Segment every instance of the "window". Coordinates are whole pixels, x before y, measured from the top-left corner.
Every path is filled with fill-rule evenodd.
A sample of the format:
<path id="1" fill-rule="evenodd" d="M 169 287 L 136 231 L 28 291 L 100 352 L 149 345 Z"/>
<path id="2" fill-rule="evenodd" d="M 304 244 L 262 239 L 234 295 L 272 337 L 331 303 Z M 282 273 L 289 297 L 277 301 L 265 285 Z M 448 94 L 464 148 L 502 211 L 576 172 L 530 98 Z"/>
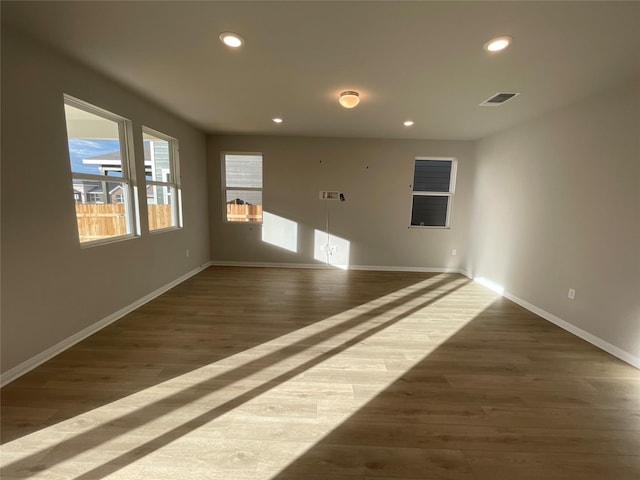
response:
<path id="1" fill-rule="evenodd" d="M 258 154 L 224 154 L 223 159 L 223 200 L 225 204 L 225 219 L 229 222 L 262 222 L 262 174 L 263 170 L 262 155 Z"/>
<path id="2" fill-rule="evenodd" d="M 425 159 L 419 158 L 415 160 L 412 202 L 411 226 L 430 227 L 449 227 L 456 172 L 456 161 L 452 159 Z"/>
<path id="3" fill-rule="evenodd" d="M 181 207 L 181 195 L 178 156 L 178 141 L 174 138 L 143 126 L 143 143 L 149 226 L 149 231 L 171 228 L 178 228 L 182 226 Z"/>
<path id="4" fill-rule="evenodd" d="M 100 242 L 134 235 L 136 230 L 136 217 L 134 207 L 134 189 L 129 166 L 128 152 L 130 151 L 130 122 L 119 116 L 69 96 L 65 94 L 64 99 L 70 166 L 72 174 L 72 191 L 74 198 L 79 238 L 81 243 Z M 114 202 L 110 194 L 115 189 L 122 195 L 122 202 Z"/>
<path id="5" fill-rule="evenodd" d="M 103 200 L 103 195 L 100 193 L 93 193 L 91 192 L 87 194 L 87 203 L 105 203 L 101 200 Z"/>

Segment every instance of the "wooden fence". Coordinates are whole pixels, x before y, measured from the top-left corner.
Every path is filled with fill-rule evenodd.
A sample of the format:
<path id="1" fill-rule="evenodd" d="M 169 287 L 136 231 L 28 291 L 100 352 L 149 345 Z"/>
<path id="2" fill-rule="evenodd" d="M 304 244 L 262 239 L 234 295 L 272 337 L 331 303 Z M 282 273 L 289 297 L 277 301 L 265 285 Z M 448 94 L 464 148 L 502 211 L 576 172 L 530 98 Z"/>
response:
<path id="1" fill-rule="evenodd" d="M 240 222 L 262 222 L 262 205 L 236 204 L 230 203 L 226 205 L 227 213 L 227 221 Z"/>
<path id="2" fill-rule="evenodd" d="M 107 238 L 115 236 L 124 235 L 127 233 L 124 204 L 120 203 L 110 204 L 84 204 L 76 203 L 76 212 L 80 241 L 83 242 Z M 172 223 L 171 205 L 155 205 L 149 204 L 148 211 L 149 226 L 150 230 L 169 227 Z"/>
<path id="3" fill-rule="evenodd" d="M 149 229 L 152 230 L 171 227 L 172 225 L 172 218 L 171 205 L 159 204 L 148 204 L 148 213 Z"/>

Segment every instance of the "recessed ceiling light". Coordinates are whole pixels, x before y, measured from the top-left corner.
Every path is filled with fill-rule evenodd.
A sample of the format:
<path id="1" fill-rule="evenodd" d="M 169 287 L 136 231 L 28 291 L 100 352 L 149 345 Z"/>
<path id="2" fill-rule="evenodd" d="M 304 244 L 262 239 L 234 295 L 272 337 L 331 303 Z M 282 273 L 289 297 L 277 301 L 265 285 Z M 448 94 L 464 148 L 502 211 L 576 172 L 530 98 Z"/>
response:
<path id="1" fill-rule="evenodd" d="M 503 50 L 509 46 L 513 38 L 509 36 L 502 36 L 492 39 L 486 43 L 485 42 L 484 48 L 486 51 L 493 52 L 497 52 Z"/>
<path id="2" fill-rule="evenodd" d="M 358 105 L 359 101 L 359 93 L 355 91 L 344 91 L 340 93 L 339 99 L 339 103 L 345 108 L 349 109 L 353 108 Z"/>
<path id="3" fill-rule="evenodd" d="M 220 40 L 226 45 L 233 48 L 237 48 L 243 45 L 244 41 L 239 35 L 232 32 L 224 32 L 219 35 Z"/>
<path id="4" fill-rule="evenodd" d="M 404 126 L 409 127 L 414 125 L 414 122 L 410 120 L 404 121 Z"/>
<path id="5" fill-rule="evenodd" d="M 278 117 L 276 117 L 272 119 L 273 122 L 277 124 L 279 124 L 283 123 L 283 119 Z"/>

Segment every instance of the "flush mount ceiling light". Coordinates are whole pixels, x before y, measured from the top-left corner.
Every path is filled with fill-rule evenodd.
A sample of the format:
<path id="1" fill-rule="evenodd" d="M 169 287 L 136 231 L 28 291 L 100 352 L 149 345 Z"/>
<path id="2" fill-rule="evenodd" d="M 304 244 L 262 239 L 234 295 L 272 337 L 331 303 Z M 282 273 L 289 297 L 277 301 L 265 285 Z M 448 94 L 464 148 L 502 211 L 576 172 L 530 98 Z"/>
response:
<path id="1" fill-rule="evenodd" d="M 283 119 L 278 117 L 276 117 L 272 119 L 273 122 L 277 124 L 279 124 L 283 123 Z"/>
<path id="2" fill-rule="evenodd" d="M 344 91 L 340 93 L 339 99 L 339 103 L 345 108 L 351 109 L 357 106 L 359 102 L 359 93 L 355 91 Z"/>
<path id="3" fill-rule="evenodd" d="M 409 127 L 414 125 L 414 122 L 410 120 L 406 120 L 408 121 L 404 121 L 403 124 L 405 127 Z"/>
<path id="4" fill-rule="evenodd" d="M 509 46 L 513 38 L 509 36 L 500 36 L 502 37 L 497 37 L 490 40 L 484 45 L 484 49 L 489 52 L 498 52 L 503 50 Z"/>
<path id="5" fill-rule="evenodd" d="M 226 45 L 233 48 L 237 48 L 243 45 L 244 41 L 239 35 L 232 32 L 224 32 L 219 35 L 220 40 Z"/>

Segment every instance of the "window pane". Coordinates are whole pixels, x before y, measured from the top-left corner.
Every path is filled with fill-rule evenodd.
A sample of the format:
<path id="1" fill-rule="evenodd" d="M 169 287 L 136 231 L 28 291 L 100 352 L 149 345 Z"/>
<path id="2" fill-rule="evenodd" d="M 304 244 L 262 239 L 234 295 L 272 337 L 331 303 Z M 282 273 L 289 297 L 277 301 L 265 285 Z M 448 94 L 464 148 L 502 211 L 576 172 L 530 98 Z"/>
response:
<path id="1" fill-rule="evenodd" d="M 414 195 L 413 198 L 411 225 L 416 226 L 432 226 L 445 227 L 446 225 L 449 196 L 438 196 Z"/>
<path id="2" fill-rule="evenodd" d="M 153 185 L 155 186 L 147 186 L 147 200 L 148 208 L 149 230 L 154 230 L 178 226 L 175 216 L 176 189 L 174 187 Z"/>
<path id="3" fill-rule="evenodd" d="M 227 190 L 226 195 L 226 207 L 227 221 L 246 222 L 262 222 L 262 191 Z"/>
<path id="4" fill-rule="evenodd" d="M 70 105 L 65 105 L 65 109 L 71 169 L 75 173 L 86 173 L 107 175 L 111 177 L 122 177 L 122 164 L 120 142 L 120 131 L 118 122 L 85 111 Z"/>
<path id="5" fill-rule="evenodd" d="M 108 181 L 101 182 L 89 180 L 73 179 L 73 193 L 76 204 L 76 212 L 79 236 L 81 242 L 97 240 L 124 235 L 131 233 L 126 219 L 129 214 L 128 207 L 129 203 L 128 199 L 129 195 L 128 183 Z"/>
<path id="6" fill-rule="evenodd" d="M 414 174 L 414 191 L 429 192 L 449 192 L 451 175 L 452 161 L 426 160 L 416 160 Z"/>
<path id="7" fill-rule="evenodd" d="M 152 130 L 143 126 L 143 145 L 145 172 L 145 177 L 147 181 L 166 183 L 168 185 L 147 185 L 146 190 L 149 226 L 149 231 L 181 226 L 181 207 L 179 199 L 180 192 L 179 179 L 177 171 L 178 165 L 177 152 L 178 144 L 176 139 Z"/>
<path id="8" fill-rule="evenodd" d="M 231 190 L 227 190 L 226 195 L 226 199 L 227 203 L 244 204 L 258 205 L 262 205 L 262 191 Z"/>
<path id="9" fill-rule="evenodd" d="M 144 153 L 145 175 L 146 179 L 149 180 L 173 183 L 171 168 L 171 164 L 169 146 L 169 141 L 154 136 L 145 132 L 144 135 Z"/>
<path id="10" fill-rule="evenodd" d="M 258 155 L 225 155 L 225 173 L 226 187 L 245 188 L 262 188 L 262 156 Z"/>

